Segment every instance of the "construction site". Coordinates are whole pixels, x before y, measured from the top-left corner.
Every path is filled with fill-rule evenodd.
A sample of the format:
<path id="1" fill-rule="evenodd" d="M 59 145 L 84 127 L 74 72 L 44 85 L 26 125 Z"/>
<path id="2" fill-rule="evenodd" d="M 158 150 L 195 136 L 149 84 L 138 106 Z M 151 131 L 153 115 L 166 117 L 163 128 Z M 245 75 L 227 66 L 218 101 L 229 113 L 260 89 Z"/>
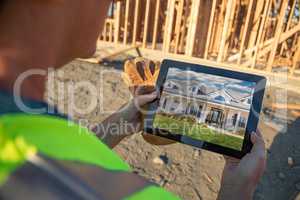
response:
<path id="1" fill-rule="evenodd" d="M 261 114 L 259 127 L 263 132 L 267 148 L 267 170 L 254 195 L 255 200 L 291 199 L 296 200 L 300 199 L 300 151 L 299 147 L 300 107 L 299 93 L 300 89 L 300 0 L 213 0 L 209 1 L 197 0 L 128 0 L 117 1 L 111 6 L 104 28 L 99 38 L 97 51 L 94 57 L 84 61 L 76 61 L 66 66 L 62 70 L 66 76 L 57 82 L 67 82 L 71 80 L 95 80 L 94 76 L 104 70 L 108 75 L 104 77 L 106 98 L 103 103 L 104 107 L 113 110 L 118 109 L 130 96 L 123 84 L 121 76 L 116 75 L 116 71 L 121 72 L 125 60 L 131 57 L 141 56 L 149 59 L 161 61 L 166 58 L 261 75 L 268 77 L 268 85 L 265 96 L 263 109 Z M 133 167 L 136 173 L 160 185 L 184 199 L 202 199 L 209 200 L 216 199 L 218 194 L 224 161 L 222 156 L 180 144 L 176 144 L 165 146 L 153 146 L 146 143 L 140 135 L 134 135 L 121 143 L 114 150 Z M 92 121 L 104 119 L 105 115 L 95 113 L 84 117 Z M 88 101 L 84 95 L 80 96 L 78 102 Z"/>
<path id="2" fill-rule="evenodd" d="M 175 199 L 194 200 L 239 199 L 236 193 L 250 193 L 243 199 L 266 200 L 300 200 L 300 0 L 144 0 L 86 1 L 20 0 L 0 1 L 0 20 L 1 24 L 0 39 L 0 199 L 42 199 Z M 217 131 L 226 130 L 222 138 L 231 138 L 231 143 L 226 145 L 236 151 L 244 150 L 245 142 L 256 147 L 240 161 L 205 149 L 205 139 L 199 138 L 202 149 L 173 140 L 164 143 L 163 138 L 145 133 L 145 117 L 144 108 L 156 101 L 160 103 L 161 117 L 156 121 L 179 124 L 185 120 L 190 125 L 188 129 L 178 128 L 178 132 L 188 131 L 193 137 L 194 124 L 197 123 L 197 134 L 205 130 L 212 141 L 217 137 L 221 142 L 215 144 L 226 144 Z M 155 92 L 155 85 L 163 59 L 168 59 L 195 64 L 195 68 L 209 66 L 218 76 L 212 77 L 205 72 L 190 77 L 193 71 L 189 71 L 188 81 L 182 81 L 183 73 L 174 70 L 169 83 L 169 88 L 163 93 Z M 262 94 L 252 102 L 252 97 L 256 90 L 249 74 L 264 76 L 267 80 L 260 114 L 253 105 L 260 108 Z M 27 113 L 17 105 L 16 98 L 21 102 L 23 107 L 46 108 L 42 113 Z M 137 91 L 140 85 L 151 86 L 151 91 Z M 259 123 L 247 123 L 249 112 Z M 222 189 L 226 190 L 234 198 L 222 198 Z M 236 81 L 223 79 L 232 75 L 236 72 Z M 189 98 L 198 96 L 195 104 L 191 105 Z M 130 63 L 135 74 L 125 71 Z M 235 169 L 227 168 L 229 161 L 233 161 Z M 181 115 L 171 113 L 177 108 L 181 109 Z M 160 194 L 174 195 L 174 198 L 163 198 Z M 13 86 L 21 79 L 19 91 Z M 129 84 L 130 79 L 141 81 L 137 84 Z M 155 138 L 154 144 L 144 136 Z M 226 76 L 221 69 L 231 70 Z M 144 198 L 140 198 L 140 192 L 146 191 Z M 236 174 L 245 180 L 242 185 Z M 255 127 L 257 133 L 252 129 L 248 129 L 248 125 Z M 235 85 L 239 92 L 228 87 Z M 179 97 L 185 103 L 179 105 Z M 180 89 L 184 84 L 188 90 Z M 138 184 L 131 189 L 131 183 Z M 154 193 L 158 190 L 166 193 Z M 168 88 L 158 84 L 163 89 Z M 25 72 L 27 77 L 22 79 Z M 214 134 L 208 134 L 212 130 Z"/>

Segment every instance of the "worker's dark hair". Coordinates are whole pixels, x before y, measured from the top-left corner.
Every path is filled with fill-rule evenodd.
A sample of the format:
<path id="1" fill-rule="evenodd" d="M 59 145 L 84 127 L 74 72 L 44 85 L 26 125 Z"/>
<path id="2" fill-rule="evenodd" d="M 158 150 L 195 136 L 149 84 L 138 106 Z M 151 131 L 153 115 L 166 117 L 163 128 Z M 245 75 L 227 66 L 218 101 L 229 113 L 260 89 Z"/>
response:
<path id="1" fill-rule="evenodd" d="M 0 0 L 0 12 L 1 12 L 4 6 L 4 3 L 7 1 L 5 0 Z"/>
<path id="2" fill-rule="evenodd" d="M 0 12 L 4 4 L 4 0 L 0 0 Z"/>

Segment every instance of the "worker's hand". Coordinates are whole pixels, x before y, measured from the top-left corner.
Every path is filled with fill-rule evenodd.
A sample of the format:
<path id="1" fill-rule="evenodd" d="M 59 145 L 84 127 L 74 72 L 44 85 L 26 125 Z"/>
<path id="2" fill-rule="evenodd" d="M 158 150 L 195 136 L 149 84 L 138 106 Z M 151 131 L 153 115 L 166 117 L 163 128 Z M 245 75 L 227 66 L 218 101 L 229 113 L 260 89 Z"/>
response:
<path id="1" fill-rule="evenodd" d="M 264 172 L 266 164 L 266 155 L 265 144 L 262 136 L 259 130 L 255 133 L 251 134 L 251 140 L 253 144 L 253 147 L 250 153 L 249 153 L 240 160 L 232 158 L 225 158 L 226 162 L 223 174 L 220 191 L 218 199 L 244 199 L 248 200 L 252 199 L 253 194 L 256 187 L 258 183 Z"/>
<path id="2" fill-rule="evenodd" d="M 123 80 L 127 85 L 133 96 L 133 100 L 136 107 L 143 114 L 145 114 L 147 104 L 153 101 L 159 97 L 159 91 L 155 87 L 157 78 L 158 78 L 160 67 L 160 63 L 149 60 L 142 58 L 135 58 L 137 59 L 127 61 L 124 66 Z M 174 142 L 170 140 L 148 134 L 143 134 L 144 139 L 148 142 L 152 144 L 159 145 L 169 144 Z M 141 122 L 143 125 L 143 116 Z"/>
<path id="3" fill-rule="evenodd" d="M 160 92 L 155 89 L 155 85 L 159 72 L 160 66 L 160 62 L 155 62 L 142 58 L 137 58 L 135 59 L 126 61 L 124 67 L 124 72 L 122 75 L 124 81 L 128 87 L 134 99 L 134 102 L 136 106 L 141 112 L 146 111 L 144 106 L 151 102 L 157 98 Z"/>

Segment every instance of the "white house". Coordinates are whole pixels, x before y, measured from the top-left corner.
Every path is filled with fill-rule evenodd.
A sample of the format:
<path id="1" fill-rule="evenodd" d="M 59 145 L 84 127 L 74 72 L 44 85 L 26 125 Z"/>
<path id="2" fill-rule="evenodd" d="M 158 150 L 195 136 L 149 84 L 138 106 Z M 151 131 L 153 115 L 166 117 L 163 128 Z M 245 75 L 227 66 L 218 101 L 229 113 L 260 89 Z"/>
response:
<path id="1" fill-rule="evenodd" d="M 235 132 L 245 129 L 246 126 L 252 99 L 252 94 L 239 92 L 226 88 L 209 87 L 196 81 L 187 83 L 181 80 L 170 80 L 165 83 L 164 90 L 160 100 L 160 104 L 159 111 L 165 113 L 187 115 L 195 118 L 200 123 L 205 123 L 213 127 L 225 129 L 226 131 Z"/>

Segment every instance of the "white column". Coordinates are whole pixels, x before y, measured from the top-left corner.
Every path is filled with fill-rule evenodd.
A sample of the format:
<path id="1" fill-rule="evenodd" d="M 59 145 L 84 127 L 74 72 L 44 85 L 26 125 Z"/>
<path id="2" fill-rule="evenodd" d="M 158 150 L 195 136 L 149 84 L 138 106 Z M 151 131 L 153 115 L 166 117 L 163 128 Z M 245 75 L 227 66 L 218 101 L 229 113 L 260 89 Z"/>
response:
<path id="1" fill-rule="evenodd" d="M 207 109 L 207 104 L 203 104 L 203 106 L 200 118 L 199 122 L 201 123 L 205 123 L 205 120 L 209 111 Z"/>

